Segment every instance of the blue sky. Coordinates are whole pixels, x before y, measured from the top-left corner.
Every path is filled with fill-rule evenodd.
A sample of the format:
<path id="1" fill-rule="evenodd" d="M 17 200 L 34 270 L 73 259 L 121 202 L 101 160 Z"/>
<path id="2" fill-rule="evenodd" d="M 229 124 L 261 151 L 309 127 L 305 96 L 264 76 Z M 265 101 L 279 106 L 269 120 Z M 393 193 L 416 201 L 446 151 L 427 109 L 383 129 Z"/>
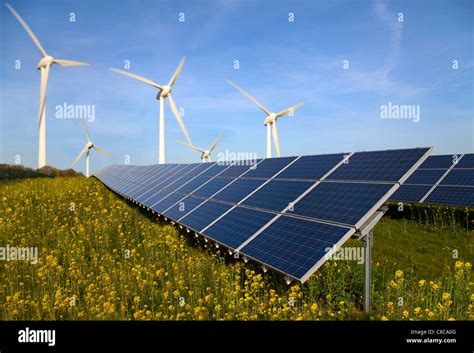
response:
<path id="1" fill-rule="evenodd" d="M 79 119 L 55 119 L 55 106 L 64 104 L 95 105 L 96 117 L 89 129 L 95 143 L 118 157 L 114 162 L 96 152 L 91 158 L 92 172 L 110 163 L 122 163 L 125 155 L 130 155 L 132 165 L 157 163 L 159 106 L 154 88 L 110 71 L 109 67 L 123 68 L 124 59 L 131 62 L 131 71 L 160 83 L 168 82 L 181 57 L 186 56 L 185 66 L 174 88 L 173 94 L 178 106 L 184 108 L 184 119 L 194 144 L 207 148 L 220 132 L 224 137 L 215 152 L 256 152 L 260 158 L 265 156 L 265 114 L 224 81 L 228 77 L 253 94 L 270 110 L 279 111 L 300 101 L 306 102 L 291 118 L 281 118 L 278 123 L 282 155 L 293 155 L 428 146 L 435 146 L 435 154 L 474 152 L 473 67 L 473 5 L 471 1 L 294 1 L 207 0 L 195 1 L 91 1 L 30 1 L 10 0 L 11 4 L 31 27 L 48 53 L 57 58 L 90 62 L 90 67 L 52 67 L 47 94 L 47 163 L 62 168 L 68 168 L 86 141 Z M 40 75 L 36 68 L 41 54 L 13 16 L 4 5 L 0 8 L 1 162 L 13 163 L 16 155 L 21 155 L 21 163 L 36 168 L 38 138 L 37 117 Z M 167 162 L 194 162 L 200 157 L 174 141 L 184 139 L 167 103 L 165 108 Z M 380 106 L 388 103 L 420 106 L 421 114 L 419 123 L 406 119 L 380 119 Z M 21 60 L 22 68 L 17 71 L 14 66 L 17 59 Z M 83 172 L 86 163 L 82 160 L 76 167 Z M 70 12 L 75 12 L 76 22 L 69 22 Z M 289 12 L 294 13 L 294 22 L 287 21 Z M 179 13 L 185 13 L 185 22 L 179 22 Z M 343 60 L 349 60 L 349 69 L 343 69 Z M 396 20 L 399 12 L 403 13 L 403 23 Z M 234 70 L 234 60 L 239 60 L 240 69 Z M 453 69 L 453 59 L 458 61 L 458 70 Z"/>

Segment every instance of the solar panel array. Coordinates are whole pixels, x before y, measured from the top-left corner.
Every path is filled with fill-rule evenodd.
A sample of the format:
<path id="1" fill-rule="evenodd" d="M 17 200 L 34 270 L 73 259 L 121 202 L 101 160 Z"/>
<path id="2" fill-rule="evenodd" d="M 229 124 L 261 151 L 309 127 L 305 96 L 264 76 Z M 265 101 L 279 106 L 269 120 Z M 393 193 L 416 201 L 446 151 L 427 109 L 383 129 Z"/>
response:
<path id="1" fill-rule="evenodd" d="M 432 149 L 426 148 L 411 149 L 262 159 L 264 160 L 220 163 L 174 164 L 143 166 L 112 165 L 97 172 L 95 176 L 112 190 L 217 243 L 246 258 L 254 260 L 303 283 L 325 262 L 328 248 L 338 248 L 360 228 L 388 199 L 399 186 L 426 158 Z"/>
<path id="2" fill-rule="evenodd" d="M 390 199 L 394 201 L 435 204 L 453 206 L 474 207 L 474 154 L 465 154 L 463 155 L 444 155 L 430 156 L 410 177 L 394 194 Z"/>

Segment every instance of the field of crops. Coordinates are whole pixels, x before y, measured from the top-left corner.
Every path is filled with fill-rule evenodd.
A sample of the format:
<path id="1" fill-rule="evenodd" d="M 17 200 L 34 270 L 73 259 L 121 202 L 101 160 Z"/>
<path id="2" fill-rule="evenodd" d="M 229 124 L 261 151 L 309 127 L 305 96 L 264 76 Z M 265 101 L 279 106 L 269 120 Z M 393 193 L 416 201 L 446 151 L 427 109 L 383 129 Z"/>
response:
<path id="1" fill-rule="evenodd" d="M 304 286 L 294 283 L 287 286 L 279 274 L 270 271 L 263 273 L 259 266 L 233 259 L 211 245 L 159 222 L 117 197 L 94 178 L 66 177 L 30 179 L 0 182 L 0 247 L 38 247 L 38 260 L 36 264 L 21 260 L 0 261 L 0 320 L 287 320 L 326 320 L 367 319 L 362 311 L 364 266 L 353 261 L 329 261 Z M 474 285 L 471 279 L 474 234 L 461 226 L 432 226 L 401 219 L 396 220 L 385 217 L 375 229 L 373 281 L 374 285 L 372 320 L 474 320 Z M 347 246 L 363 246 L 353 239 Z"/>

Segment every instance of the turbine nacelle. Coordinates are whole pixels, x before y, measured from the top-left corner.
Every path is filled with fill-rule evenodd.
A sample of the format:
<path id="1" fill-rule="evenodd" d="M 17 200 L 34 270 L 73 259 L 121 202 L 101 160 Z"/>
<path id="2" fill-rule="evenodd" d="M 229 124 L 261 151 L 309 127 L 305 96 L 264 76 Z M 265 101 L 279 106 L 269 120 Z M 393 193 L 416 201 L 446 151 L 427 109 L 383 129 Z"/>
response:
<path id="1" fill-rule="evenodd" d="M 164 98 L 166 98 L 171 92 L 171 86 L 167 85 L 164 85 L 160 91 L 159 91 L 157 95 L 157 99 Z"/>
<path id="2" fill-rule="evenodd" d="M 203 152 L 201 158 L 202 160 L 206 160 L 206 159 L 210 158 L 211 151 L 207 150 L 208 151 Z"/>
<path id="3" fill-rule="evenodd" d="M 88 151 L 89 150 L 95 146 L 93 144 L 90 140 L 86 145 L 85 147 Z"/>
<path id="4" fill-rule="evenodd" d="M 271 113 L 271 114 L 267 116 L 264 122 L 264 124 L 265 126 L 273 124 L 277 119 L 277 114 L 275 113 Z"/>
<path id="5" fill-rule="evenodd" d="M 46 55 L 48 56 L 45 56 L 39 61 L 37 65 L 37 69 L 46 68 L 47 66 L 51 66 L 54 62 L 54 58 L 52 56 Z"/>

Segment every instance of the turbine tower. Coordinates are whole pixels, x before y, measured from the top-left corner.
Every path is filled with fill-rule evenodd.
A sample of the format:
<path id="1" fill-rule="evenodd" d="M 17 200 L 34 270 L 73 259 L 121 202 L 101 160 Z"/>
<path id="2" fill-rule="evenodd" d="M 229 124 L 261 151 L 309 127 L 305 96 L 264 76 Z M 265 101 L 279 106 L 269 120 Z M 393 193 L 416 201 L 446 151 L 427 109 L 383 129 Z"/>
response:
<path id="1" fill-rule="evenodd" d="M 56 59 L 46 53 L 46 52 L 35 35 L 26 23 L 14 9 L 8 3 L 6 6 L 18 20 L 35 44 L 41 53 L 42 57 L 37 66 L 37 67 L 41 72 L 41 77 L 40 96 L 38 117 L 39 129 L 38 169 L 46 165 L 46 116 L 45 111 L 46 91 L 48 80 L 50 67 L 54 64 L 66 67 L 69 66 L 83 66 L 88 64 L 82 62 L 67 60 Z"/>
<path id="2" fill-rule="evenodd" d="M 111 68 L 112 71 L 125 75 L 143 82 L 156 88 L 159 90 L 156 97 L 160 103 L 159 133 L 159 164 L 165 164 L 165 132 L 164 109 L 164 99 L 168 97 L 171 110 L 182 130 L 187 140 L 188 144 L 192 145 L 192 143 L 183 121 L 179 113 L 172 95 L 171 93 L 172 87 L 175 83 L 181 71 L 184 64 L 185 58 L 183 57 L 167 85 L 160 85 L 148 79 L 138 75 L 122 70 Z"/>
<path id="3" fill-rule="evenodd" d="M 201 153 L 201 157 L 200 157 L 203 162 L 207 162 L 205 161 L 211 162 L 211 153 L 215 148 L 223 135 L 220 134 L 210 147 L 210 148 L 206 150 L 202 148 L 195 146 L 196 145 L 186 143 L 181 141 L 176 141 L 192 149 Z"/>
<path id="4" fill-rule="evenodd" d="M 90 177 L 90 150 L 93 149 L 113 159 L 114 157 L 113 155 L 96 145 L 94 145 L 91 139 L 88 131 L 87 126 L 84 122 L 83 124 L 84 130 L 88 141 L 85 146 L 81 151 L 74 161 L 71 167 L 72 168 L 77 163 L 84 153 L 86 153 L 86 177 Z"/>
<path id="5" fill-rule="evenodd" d="M 271 112 L 266 108 L 254 97 L 233 82 L 229 80 L 226 81 L 234 87 L 254 103 L 267 115 L 264 121 L 267 131 L 267 158 L 272 157 L 272 145 L 271 147 L 272 136 L 275 146 L 277 158 L 281 156 L 281 152 L 276 123 L 278 118 L 282 117 L 287 116 L 304 104 L 302 102 L 298 103 L 292 106 L 277 113 Z"/>

